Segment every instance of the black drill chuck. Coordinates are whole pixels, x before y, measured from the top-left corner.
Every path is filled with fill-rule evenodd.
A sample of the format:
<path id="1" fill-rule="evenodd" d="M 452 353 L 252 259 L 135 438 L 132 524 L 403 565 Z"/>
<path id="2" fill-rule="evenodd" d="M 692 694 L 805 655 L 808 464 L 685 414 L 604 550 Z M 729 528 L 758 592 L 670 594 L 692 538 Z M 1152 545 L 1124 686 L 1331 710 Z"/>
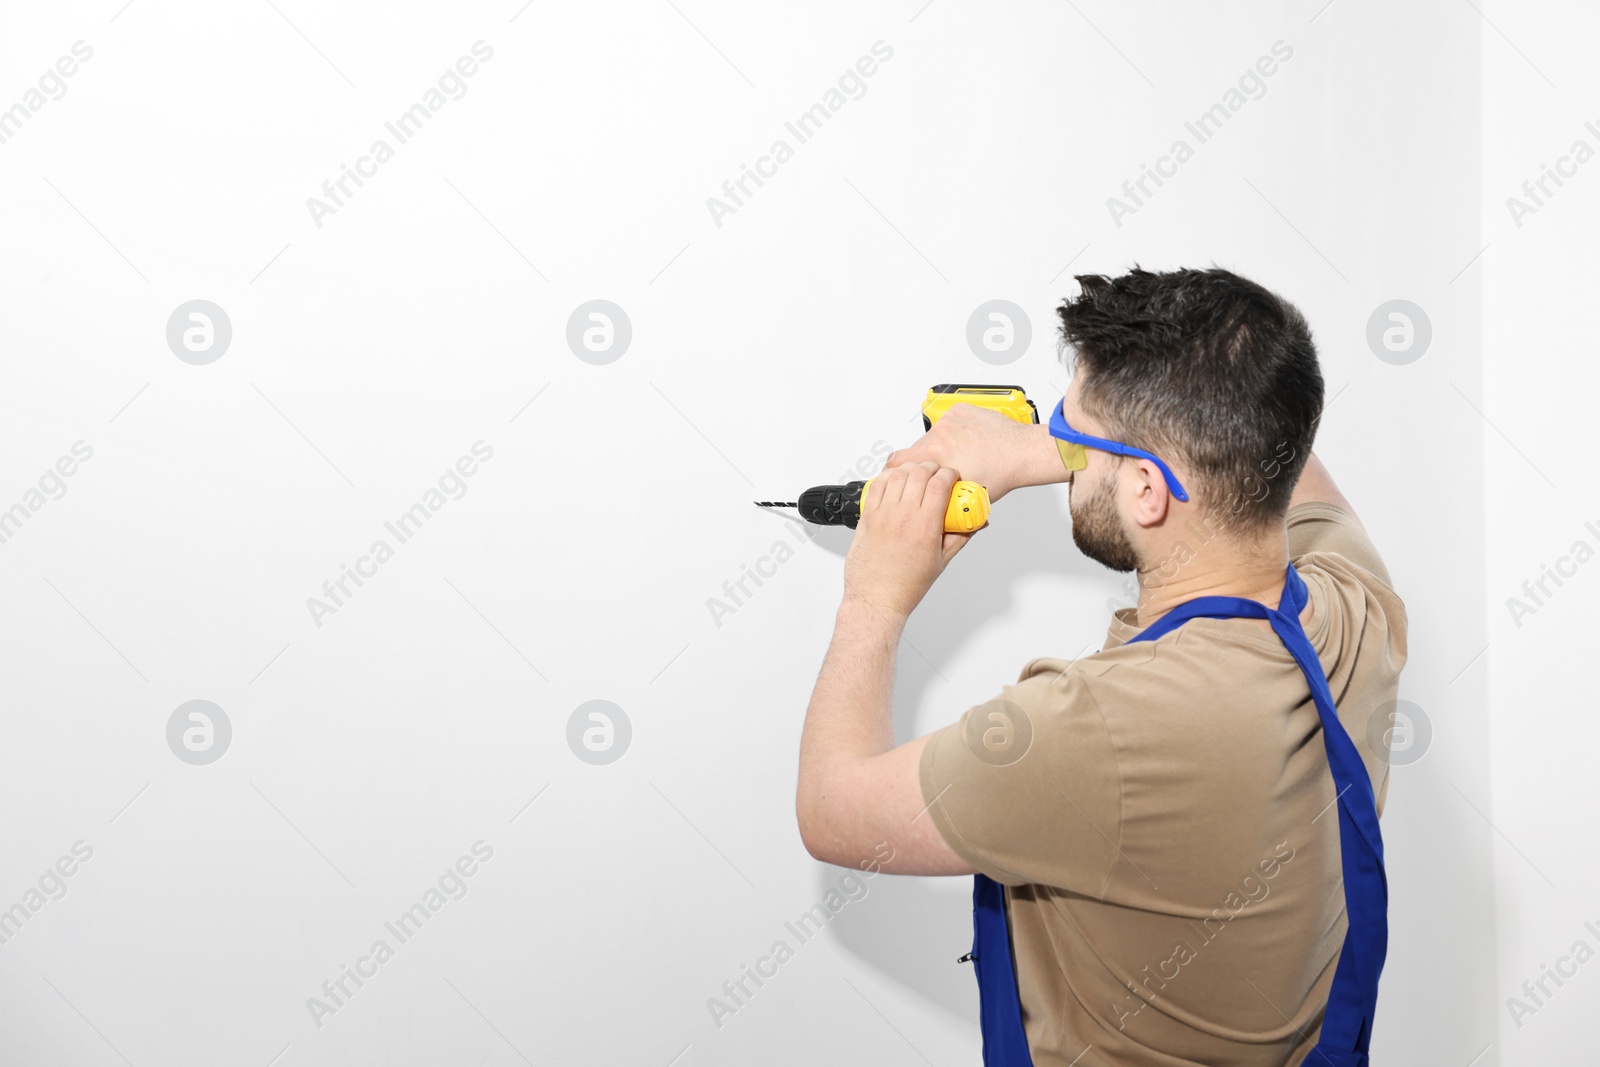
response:
<path id="1" fill-rule="evenodd" d="M 858 480 L 842 485 L 822 485 L 807 489 L 800 494 L 797 507 L 801 517 L 812 523 L 827 525 L 843 525 L 854 530 L 860 518 L 860 507 L 865 481 Z"/>

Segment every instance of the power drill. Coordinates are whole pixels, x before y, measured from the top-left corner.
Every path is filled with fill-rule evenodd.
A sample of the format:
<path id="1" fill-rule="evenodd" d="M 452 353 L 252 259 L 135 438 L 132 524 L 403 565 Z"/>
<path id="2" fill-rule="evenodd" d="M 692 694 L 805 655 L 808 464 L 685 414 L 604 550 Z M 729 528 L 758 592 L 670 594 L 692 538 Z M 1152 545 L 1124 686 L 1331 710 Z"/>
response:
<path id="1" fill-rule="evenodd" d="M 1037 409 L 1021 387 L 965 384 L 939 384 L 930 388 L 922 408 L 924 429 L 928 430 L 956 403 L 968 403 L 996 410 L 1021 423 L 1038 424 Z M 854 530 L 859 522 L 862 502 L 872 479 L 843 484 L 815 486 L 802 492 L 796 502 L 755 501 L 757 506 L 796 508 L 802 518 L 818 525 L 843 525 Z M 976 531 L 988 521 L 990 502 L 985 486 L 963 479 L 954 486 L 944 525 L 945 531 L 962 533 Z"/>

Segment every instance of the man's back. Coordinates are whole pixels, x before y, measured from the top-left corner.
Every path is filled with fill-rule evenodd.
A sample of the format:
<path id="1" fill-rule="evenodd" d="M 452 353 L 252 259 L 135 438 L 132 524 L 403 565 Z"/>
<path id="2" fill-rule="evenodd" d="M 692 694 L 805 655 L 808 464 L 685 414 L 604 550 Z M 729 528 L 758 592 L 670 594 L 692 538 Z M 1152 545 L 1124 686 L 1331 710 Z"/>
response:
<path id="1" fill-rule="evenodd" d="M 1303 676 L 1277 636 L 1243 620 L 1196 619 L 1155 641 L 1127 644 L 1139 631 L 1130 608 L 1113 620 L 1100 654 L 1073 662 L 1044 657 L 1026 664 L 1016 684 L 931 738 L 921 760 L 921 791 L 942 834 L 970 865 L 1006 885 L 1024 1021 L 1036 1066 L 1065 1065 L 1093 1046 L 1081 1062 L 1298 1064 L 1313 1046 L 1346 929 L 1334 789 L 1317 714 Z M 1382 811 L 1388 766 L 1377 749 L 1406 655 L 1405 611 L 1372 544 L 1355 520 L 1328 503 L 1307 503 L 1289 511 L 1290 556 L 1310 591 L 1302 623 L 1321 660 L 1343 724 L 1362 755 Z M 1013 719 L 1025 715 L 1033 738 L 1022 758 L 998 762 L 966 743 L 995 710 Z"/>

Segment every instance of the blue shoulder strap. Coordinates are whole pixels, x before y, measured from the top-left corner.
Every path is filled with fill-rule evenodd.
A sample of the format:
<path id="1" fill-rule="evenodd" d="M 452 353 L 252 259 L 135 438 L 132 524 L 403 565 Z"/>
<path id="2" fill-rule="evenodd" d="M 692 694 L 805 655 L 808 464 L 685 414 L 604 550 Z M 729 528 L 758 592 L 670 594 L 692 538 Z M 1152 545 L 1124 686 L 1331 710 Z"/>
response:
<path id="1" fill-rule="evenodd" d="M 983 1057 L 984 1067 L 1033 1067 L 1023 1024 L 1003 886 L 981 873 L 974 876 L 974 940 L 970 958 L 973 963 L 978 984 Z"/>
<path id="2" fill-rule="evenodd" d="M 1359 754 L 1340 720 L 1318 657 L 1298 620 L 1308 596 L 1303 580 L 1290 564 L 1278 609 L 1238 597 L 1203 597 L 1180 604 L 1127 643 L 1156 639 L 1193 618 L 1255 618 L 1267 620 L 1305 675 L 1322 723 L 1325 746 L 1334 780 L 1339 817 L 1341 856 L 1348 925 L 1330 994 L 1313 1062 L 1331 1067 L 1366 1067 L 1379 980 L 1387 949 L 1387 890 L 1382 841 L 1371 783 Z M 985 1067 L 1032 1067 L 1021 1017 L 1003 887 L 981 874 L 975 876 L 973 958 L 978 974 Z"/>

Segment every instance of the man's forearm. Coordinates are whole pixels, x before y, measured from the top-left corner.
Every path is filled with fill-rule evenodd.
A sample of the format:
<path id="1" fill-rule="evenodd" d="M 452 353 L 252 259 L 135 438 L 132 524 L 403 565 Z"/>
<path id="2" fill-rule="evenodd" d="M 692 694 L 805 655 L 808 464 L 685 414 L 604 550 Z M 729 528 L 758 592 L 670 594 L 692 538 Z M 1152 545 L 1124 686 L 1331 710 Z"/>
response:
<path id="1" fill-rule="evenodd" d="M 1025 427 L 1035 441 L 1022 458 L 1015 473 L 1015 485 L 1007 488 L 1015 488 L 1063 483 L 1069 480 L 1071 473 L 1066 469 L 1057 446 L 1046 425 L 1042 423 Z"/>
<path id="2" fill-rule="evenodd" d="M 803 827 L 820 815 L 833 773 L 841 764 L 881 754 L 893 748 L 892 693 L 896 654 L 905 619 L 886 615 L 868 604 L 847 596 L 838 609 L 833 637 L 824 660 L 806 716 L 802 734 L 796 811 Z"/>
<path id="3" fill-rule="evenodd" d="M 1025 473 L 1028 485 L 1041 485 L 1061 483 L 1069 480 L 1071 472 L 1067 470 L 1062 460 L 1060 450 L 1045 424 L 1028 427 L 1038 438 L 1038 446 L 1031 451 L 1032 463 Z"/>

